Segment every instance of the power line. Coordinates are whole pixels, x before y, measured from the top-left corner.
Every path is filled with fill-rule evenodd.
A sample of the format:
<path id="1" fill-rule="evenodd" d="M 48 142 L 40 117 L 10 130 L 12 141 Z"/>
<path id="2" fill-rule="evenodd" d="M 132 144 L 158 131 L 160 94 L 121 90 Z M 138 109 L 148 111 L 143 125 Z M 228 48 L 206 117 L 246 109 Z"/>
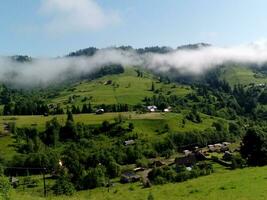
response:
<path id="1" fill-rule="evenodd" d="M 9 169 L 15 169 L 28 170 L 26 169 L 33 170 L 46 170 L 46 168 L 40 168 L 26 167 L 11 167 L 1 166 L 2 168 Z"/>
<path id="2" fill-rule="evenodd" d="M 6 169 L 10 169 L 25 170 L 42 170 L 43 179 L 44 193 L 44 197 L 48 196 L 47 195 L 46 182 L 45 171 L 46 173 L 46 168 L 41 168 L 25 167 L 13 167 L 1 166 L 2 168 Z"/>

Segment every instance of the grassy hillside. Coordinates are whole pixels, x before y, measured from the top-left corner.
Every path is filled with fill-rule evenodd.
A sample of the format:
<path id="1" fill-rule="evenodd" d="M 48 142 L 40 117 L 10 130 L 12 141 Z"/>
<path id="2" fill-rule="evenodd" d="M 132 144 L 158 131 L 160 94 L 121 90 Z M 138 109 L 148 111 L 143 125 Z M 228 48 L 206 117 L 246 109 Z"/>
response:
<path id="1" fill-rule="evenodd" d="M 250 68 L 248 67 L 236 65 L 231 65 L 233 66 L 228 66 L 223 68 L 222 71 L 221 78 L 227 81 L 231 85 L 241 84 L 246 85 L 253 83 L 256 84 L 263 84 L 267 83 L 267 76 L 259 72 L 257 72 L 257 73 Z"/>
<path id="2" fill-rule="evenodd" d="M 249 168 L 231 171 L 222 169 L 217 170 L 217 172 L 211 175 L 187 181 L 182 183 L 161 185 L 159 186 L 153 186 L 150 188 L 144 189 L 138 184 L 127 184 L 125 185 L 117 184 L 108 192 L 108 188 L 98 188 L 93 190 L 80 192 L 71 197 L 50 197 L 46 199 L 57 200 L 109 200 L 113 199 L 120 200 L 128 199 L 129 200 L 146 200 L 149 193 L 151 192 L 155 200 L 162 200 L 166 199 L 173 200 L 207 200 L 205 199 L 214 200 L 222 199 L 227 200 L 262 200 L 267 199 L 266 187 L 267 181 L 266 173 L 267 167 L 259 167 L 255 168 Z M 42 200 L 43 198 L 34 193 L 25 193 L 16 191 L 12 193 L 12 200 Z"/>
<path id="3" fill-rule="evenodd" d="M 183 96 L 187 94 L 191 91 L 190 87 L 181 85 L 159 83 L 151 74 L 144 73 L 143 77 L 138 77 L 136 72 L 134 68 L 126 68 L 124 73 L 117 75 L 110 75 L 91 81 L 85 81 L 77 84 L 70 88 L 63 90 L 56 98 L 51 101 L 51 103 L 60 103 L 65 106 L 71 103 L 73 103 L 77 105 L 81 105 L 85 102 L 89 102 L 94 105 L 107 104 L 124 104 L 135 105 L 139 103 L 146 97 L 152 96 L 154 94 L 151 88 L 152 82 L 155 82 L 155 89 L 161 89 L 164 94 L 174 94 Z"/>

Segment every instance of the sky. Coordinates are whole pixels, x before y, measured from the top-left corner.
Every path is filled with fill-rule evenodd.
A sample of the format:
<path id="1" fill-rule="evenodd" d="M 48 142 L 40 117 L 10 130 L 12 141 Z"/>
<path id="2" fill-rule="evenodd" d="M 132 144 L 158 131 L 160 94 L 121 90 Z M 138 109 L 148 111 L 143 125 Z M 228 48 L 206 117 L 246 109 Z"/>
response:
<path id="1" fill-rule="evenodd" d="M 0 55 L 13 55 L 17 54 L 38 57 L 55 57 L 65 55 L 72 51 L 92 46 L 100 48 L 113 46 L 130 45 L 137 48 L 148 46 L 167 46 L 176 47 L 183 44 L 203 42 L 223 47 L 248 43 L 259 40 L 263 40 L 267 38 L 267 14 L 266 10 L 267 4 L 267 0 L 163 0 L 44 0 L 9 0 L 0 2 Z"/>

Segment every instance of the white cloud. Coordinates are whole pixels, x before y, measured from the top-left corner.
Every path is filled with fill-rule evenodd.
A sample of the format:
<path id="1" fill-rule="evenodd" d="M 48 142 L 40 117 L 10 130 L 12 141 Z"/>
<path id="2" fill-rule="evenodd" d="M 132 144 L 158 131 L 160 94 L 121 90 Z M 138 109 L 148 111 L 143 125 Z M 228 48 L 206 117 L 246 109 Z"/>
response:
<path id="1" fill-rule="evenodd" d="M 263 64 L 267 63 L 267 40 L 260 40 L 253 43 L 235 46 L 225 47 L 219 47 L 213 46 L 192 50 L 175 50 L 166 54 L 148 53 L 140 55 L 133 50 L 126 51 L 110 48 L 97 51 L 97 53 L 90 57 L 67 57 L 55 59 L 35 59 L 29 63 L 21 63 L 15 62 L 8 58 L 4 57 L 0 57 L 0 82 L 9 83 L 19 87 L 32 87 L 40 85 L 46 85 L 67 80 L 82 75 L 89 74 L 100 67 L 111 64 L 120 64 L 124 66 L 133 66 L 138 65 L 159 72 L 163 72 L 173 68 L 185 73 L 194 74 L 200 74 L 212 68 L 225 63 L 231 62 L 249 64 L 258 64 L 259 68 Z"/>
<path id="2" fill-rule="evenodd" d="M 45 25 L 45 30 L 52 34 L 60 34 L 65 33 L 87 31 L 98 30 L 117 23 L 120 22 L 120 17 L 116 12 L 103 9 L 95 0 L 42 0 L 40 11 L 46 17 L 48 21 Z"/>

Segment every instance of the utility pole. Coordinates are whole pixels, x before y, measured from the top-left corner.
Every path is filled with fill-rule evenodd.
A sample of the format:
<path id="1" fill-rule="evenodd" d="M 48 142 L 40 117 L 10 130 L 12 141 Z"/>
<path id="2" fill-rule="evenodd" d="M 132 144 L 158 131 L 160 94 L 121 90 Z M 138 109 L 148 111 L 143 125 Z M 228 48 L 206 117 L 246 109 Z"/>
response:
<path id="1" fill-rule="evenodd" d="M 43 168 L 43 177 L 44 191 L 44 197 L 48 196 L 47 195 L 46 184 L 45 174 L 46 172 L 46 168 Z"/>

